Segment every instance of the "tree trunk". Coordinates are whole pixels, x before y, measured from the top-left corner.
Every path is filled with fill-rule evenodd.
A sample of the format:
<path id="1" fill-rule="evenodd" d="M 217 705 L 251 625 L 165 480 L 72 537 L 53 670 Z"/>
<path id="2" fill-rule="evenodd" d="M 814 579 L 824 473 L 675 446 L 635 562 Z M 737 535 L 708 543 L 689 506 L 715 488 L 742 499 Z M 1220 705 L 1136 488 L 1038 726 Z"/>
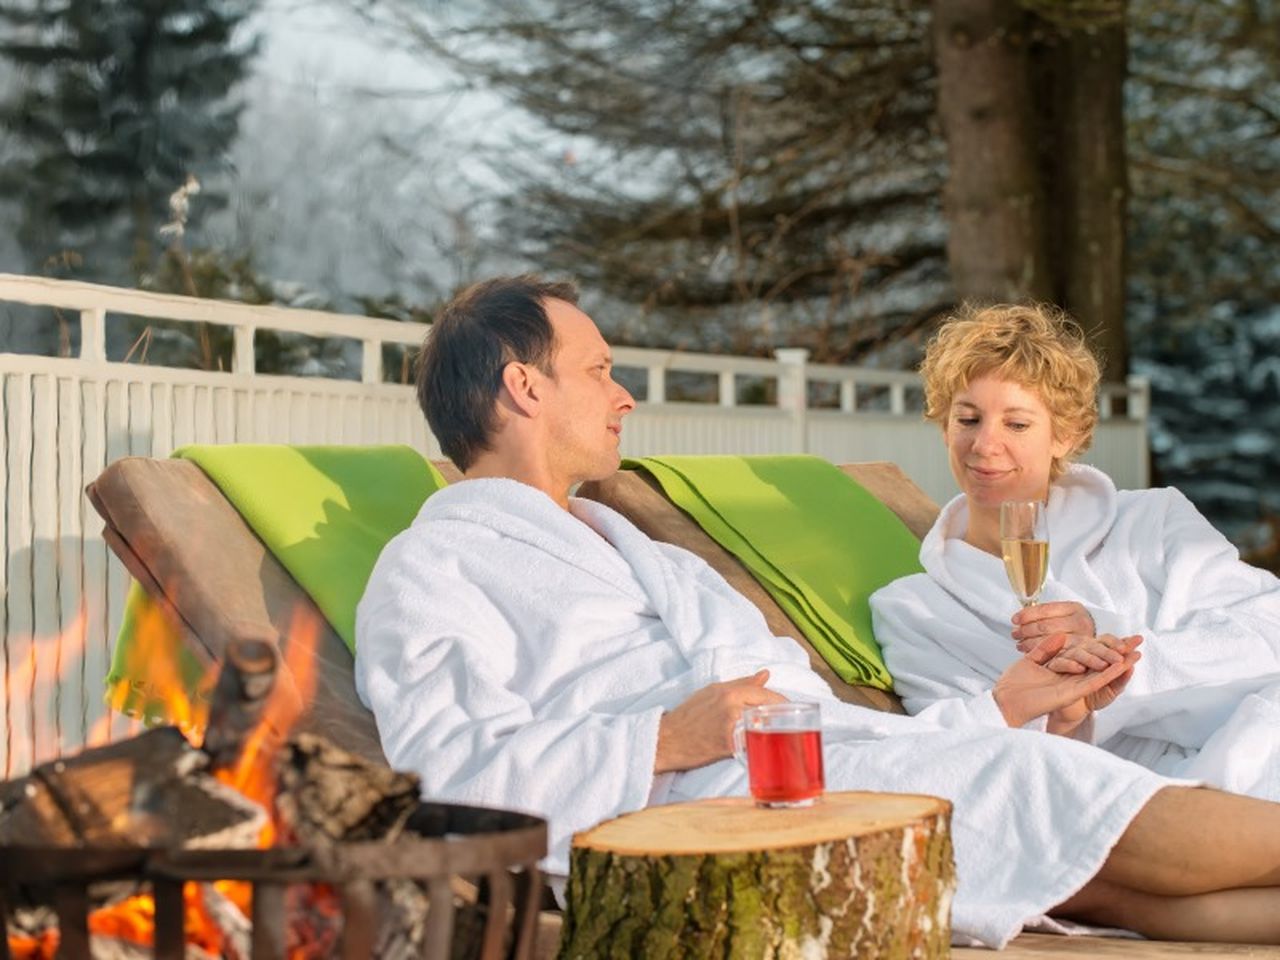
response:
<path id="1" fill-rule="evenodd" d="M 1127 179 L 1123 103 L 1126 50 L 1122 0 L 1079 8 L 1042 0 L 934 0 L 934 41 L 939 80 L 939 114 L 948 145 L 949 169 L 945 206 L 949 227 L 948 256 L 953 283 L 959 298 L 983 301 L 1051 300 L 1080 320 L 1103 359 L 1105 380 L 1123 380 L 1128 363 L 1125 311 Z"/>
<path id="2" fill-rule="evenodd" d="M 1060 161 L 1056 192 L 1061 201 L 1061 245 L 1053 259 L 1060 275 L 1058 300 L 1085 328 L 1102 357 L 1104 380 L 1123 380 L 1128 368 L 1128 347 L 1125 325 L 1126 229 L 1128 189 L 1123 110 L 1123 86 L 1126 69 L 1126 39 L 1122 20 L 1090 30 L 1071 30 L 1063 36 L 1052 52 L 1057 123 L 1055 153 Z"/>
<path id="3" fill-rule="evenodd" d="M 759 810 L 745 797 L 649 808 L 605 823 L 575 837 L 559 957 L 664 960 L 687 958 L 901 958 L 946 956 L 950 935 L 949 907 L 955 884 L 949 827 L 950 804 L 933 797 L 848 792 L 828 794 L 812 809 Z"/>
<path id="4" fill-rule="evenodd" d="M 948 146 L 949 170 L 944 202 L 949 228 L 947 249 L 953 283 L 960 298 L 1003 301 L 1052 298 L 1054 294 L 1049 266 L 1044 191 L 1037 164 L 1034 107 L 1029 84 L 1027 14 L 1011 0 L 935 0 L 933 7 L 935 52 L 939 82 L 938 111 Z"/>

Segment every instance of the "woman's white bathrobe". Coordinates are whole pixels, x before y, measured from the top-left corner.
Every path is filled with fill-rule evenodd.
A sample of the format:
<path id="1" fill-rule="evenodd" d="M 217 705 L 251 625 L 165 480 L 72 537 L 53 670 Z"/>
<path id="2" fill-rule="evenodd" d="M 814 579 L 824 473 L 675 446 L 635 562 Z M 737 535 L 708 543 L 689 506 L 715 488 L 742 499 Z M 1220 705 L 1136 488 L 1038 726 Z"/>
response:
<path id="1" fill-rule="evenodd" d="M 1171 781 L 1082 744 L 1006 728 L 989 696 L 943 706 L 916 719 L 841 704 L 811 669 L 796 642 L 771 636 L 760 613 L 691 552 L 652 541 L 617 513 L 593 501 L 571 500 L 571 515 L 535 489 L 506 479 L 459 482 L 429 497 L 414 524 L 384 549 L 357 612 L 357 690 L 376 716 L 385 752 L 393 766 L 420 774 L 426 797 L 531 810 L 551 820 L 548 872 L 565 874 L 571 834 L 607 818 L 657 802 L 747 793 L 743 771 L 733 759 L 674 775 L 653 775 L 659 718 L 706 684 L 771 669 L 770 687 L 791 696 L 822 702 L 828 788 L 925 793 L 950 798 L 959 884 L 953 907 L 953 930 L 1000 946 L 1029 921 L 1070 896 L 1099 869 L 1112 845 L 1153 792 Z"/>
<path id="2" fill-rule="evenodd" d="M 1238 792 L 1280 801 L 1280 580 L 1241 561 L 1235 548 L 1174 488 L 1118 492 L 1105 473 L 1077 464 L 1052 485 L 1047 507 L 1051 564 L 1041 601 L 1078 600 L 1093 616 L 1098 634 L 1143 635 L 1142 658 L 1121 698 L 1094 716 L 1091 739 L 1106 750 L 1165 774 L 1198 779 Z M 925 572 L 900 579 L 871 596 L 874 627 L 897 690 L 911 714 L 984 697 L 1000 674 L 1020 655 L 1011 636 L 1011 618 L 1018 608 L 1001 560 L 962 541 L 969 515 L 963 494 L 949 502 L 923 541 L 920 556 Z M 949 714 L 963 724 L 962 711 Z"/>

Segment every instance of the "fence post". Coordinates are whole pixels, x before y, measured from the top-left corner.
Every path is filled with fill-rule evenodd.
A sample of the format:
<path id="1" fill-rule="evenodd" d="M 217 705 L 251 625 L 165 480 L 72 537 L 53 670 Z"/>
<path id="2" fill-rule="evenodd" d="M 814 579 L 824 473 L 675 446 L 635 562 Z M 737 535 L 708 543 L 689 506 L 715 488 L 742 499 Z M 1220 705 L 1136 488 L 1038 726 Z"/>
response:
<path id="1" fill-rule="evenodd" d="M 1150 381 L 1145 376 L 1131 375 L 1126 378 L 1126 384 L 1129 392 L 1126 402 L 1127 417 L 1140 423 L 1140 441 L 1136 446 L 1136 452 L 1140 459 L 1138 472 L 1142 489 L 1150 486 L 1150 449 L 1149 426 L 1150 400 Z"/>
<path id="2" fill-rule="evenodd" d="M 665 368 L 657 365 L 652 365 L 647 368 L 647 385 L 645 402 L 649 404 L 662 404 L 666 402 L 665 383 Z"/>
<path id="3" fill-rule="evenodd" d="M 233 328 L 233 344 L 232 371 L 237 373 L 252 374 L 256 372 L 255 352 L 254 348 L 255 328 L 247 325 L 239 325 Z"/>
<path id="4" fill-rule="evenodd" d="M 793 450 L 798 453 L 808 453 L 807 418 L 807 384 L 806 365 L 810 351 L 806 348 L 780 348 L 773 352 L 779 364 L 777 399 L 779 408 L 790 413 L 793 424 Z"/>
<path id="5" fill-rule="evenodd" d="M 105 318 L 106 312 L 104 308 L 98 307 L 80 311 L 81 329 L 80 358 L 87 361 L 100 362 L 106 360 L 105 339 Z"/>
<path id="6" fill-rule="evenodd" d="M 365 339 L 363 343 L 362 356 L 362 371 L 361 382 L 367 384 L 376 384 L 381 383 L 383 378 L 382 347 L 381 341 Z"/>
<path id="7" fill-rule="evenodd" d="M 720 407 L 736 407 L 736 376 L 732 369 L 719 372 L 719 387 L 718 394 Z"/>

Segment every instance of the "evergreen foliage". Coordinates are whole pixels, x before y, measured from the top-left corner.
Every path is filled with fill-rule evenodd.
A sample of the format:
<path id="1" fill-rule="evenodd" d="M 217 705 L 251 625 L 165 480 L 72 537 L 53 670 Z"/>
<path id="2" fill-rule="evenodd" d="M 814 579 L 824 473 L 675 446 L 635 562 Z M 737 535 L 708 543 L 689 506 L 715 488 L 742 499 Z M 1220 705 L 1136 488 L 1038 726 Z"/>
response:
<path id="1" fill-rule="evenodd" d="M 0 195 L 17 200 L 22 208 L 18 236 L 32 270 L 40 273 L 49 260 L 72 252 L 80 263 L 79 277 L 131 285 L 156 257 L 156 228 L 164 222 L 166 199 L 193 172 L 212 184 L 234 138 L 242 106 L 233 90 L 245 74 L 257 43 L 241 36 L 243 23 L 256 6 L 255 0 L 0 0 L 0 54 L 20 70 L 16 89 L 0 102 L 0 121 L 15 142 L 0 171 Z M 202 203 L 216 206 L 226 200 L 216 189 L 203 194 Z"/>

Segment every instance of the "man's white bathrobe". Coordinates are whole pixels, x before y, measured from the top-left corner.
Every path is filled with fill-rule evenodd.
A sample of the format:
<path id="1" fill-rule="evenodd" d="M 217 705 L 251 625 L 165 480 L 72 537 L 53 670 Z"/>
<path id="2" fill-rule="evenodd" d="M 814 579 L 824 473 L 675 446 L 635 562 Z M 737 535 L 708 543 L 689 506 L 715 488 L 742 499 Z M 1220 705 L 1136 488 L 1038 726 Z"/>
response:
<path id="1" fill-rule="evenodd" d="M 391 765 L 420 774 L 426 797 L 530 810 L 549 818 L 551 850 L 544 867 L 553 874 L 566 874 L 570 835 L 602 820 L 658 802 L 747 793 L 744 772 L 732 758 L 677 775 L 654 776 L 659 718 L 706 684 L 770 669 L 773 690 L 822 703 L 828 787 L 933 794 L 951 799 L 959 885 L 953 908 L 953 930 L 1000 946 L 1029 921 L 1068 897 L 1096 873 L 1124 828 L 1157 789 L 1173 782 L 1083 744 L 1006 728 L 989 694 L 910 718 L 849 706 L 835 699 L 794 641 L 771 636 L 760 613 L 699 558 L 679 548 L 654 542 L 615 512 L 593 501 L 571 500 L 571 515 L 535 489 L 507 479 L 461 481 L 429 497 L 414 524 L 383 551 L 357 611 L 357 691 L 374 713 Z"/>
<path id="2" fill-rule="evenodd" d="M 1098 634 L 1143 635 L 1142 657 L 1126 690 L 1115 703 L 1095 715 L 1089 737 L 1104 749 L 1165 774 L 1198 779 L 1237 792 L 1280 801 L 1280 580 L 1239 560 L 1236 549 L 1174 488 L 1118 492 L 1105 473 L 1076 464 L 1051 487 L 1047 513 L 1051 547 L 1049 571 L 1041 602 L 1076 600 L 1092 614 Z M 898 580 L 872 595 L 873 622 L 897 691 L 911 714 L 984 698 L 999 675 L 1020 655 L 1010 634 L 1017 605 L 1001 560 L 962 541 L 969 515 L 963 494 L 945 507 L 920 547 L 925 572 Z M 962 711 L 948 714 L 963 724 Z"/>

